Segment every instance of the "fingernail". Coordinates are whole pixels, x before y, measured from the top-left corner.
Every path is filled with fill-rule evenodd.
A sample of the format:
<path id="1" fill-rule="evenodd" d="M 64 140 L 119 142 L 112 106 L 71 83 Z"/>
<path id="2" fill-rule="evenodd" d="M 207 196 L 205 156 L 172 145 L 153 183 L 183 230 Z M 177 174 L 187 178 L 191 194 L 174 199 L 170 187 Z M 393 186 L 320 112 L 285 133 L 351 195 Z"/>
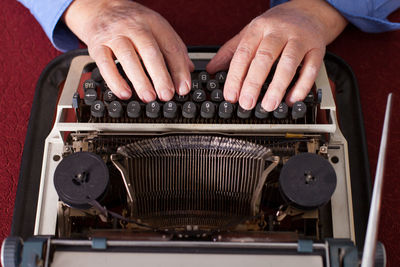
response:
<path id="1" fill-rule="evenodd" d="M 144 91 L 143 93 L 143 97 L 142 95 L 144 101 L 146 102 L 150 102 L 154 100 L 154 98 L 155 98 L 153 93 L 149 91 Z"/>
<path id="2" fill-rule="evenodd" d="M 188 83 L 186 82 L 181 82 L 180 87 L 179 85 L 178 91 L 179 95 L 185 95 L 190 91 L 189 88 Z"/>
<path id="3" fill-rule="evenodd" d="M 250 110 L 252 108 L 254 99 L 253 96 L 249 95 L 242 95 L 240 98 L 240 105 L 243 109 Z"/>
<path id="4" fill-rule="evenodd" d="M 166 90 L 162 90 L 161 93 L 161 97 L 162 99 L 160 100 L 166 101 L 170 100 L 173 96 L 173 92 L 172 94 L 171 90 L 165 89 Z"/>
<path id="5" fill-rule="evenodd" d="M 131 91 L 124 90 L 120 92 L 120 95 L 122 99 L 127 99 L 131 97 Z"/>
<path id="6" fill-rule="evenodd" d="M 230 92 L 228 91 L 225 95 L 224 93 L 225 99 L 225 100 L 232 103 L 236 102 L 236 94 L 232 92 Z"/>
<path id="7" fill-rule="evenodd" d="M 276 100 L 274 99 L 268 98 L 265 105 L 264 109 L 269 112 L 270 112 L 276 109 L 276 108 L 278 104 Z"/>

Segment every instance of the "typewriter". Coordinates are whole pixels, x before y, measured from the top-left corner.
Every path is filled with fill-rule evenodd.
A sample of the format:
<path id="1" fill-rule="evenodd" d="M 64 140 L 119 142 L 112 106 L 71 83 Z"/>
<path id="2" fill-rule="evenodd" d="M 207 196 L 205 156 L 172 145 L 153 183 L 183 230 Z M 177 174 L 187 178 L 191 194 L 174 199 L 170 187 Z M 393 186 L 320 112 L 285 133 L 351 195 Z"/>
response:
<path id="1" fill-rule="evenodd" d="M 21 242 L 15 242 L 9 253 L 3 244 L 3 255 L 20 255 L 13 261 L 24 266 L 70 266 L 79 264 L 87 266 L 137 266 L 218 266 L 222 265 L 283 266 L 358 266 L 357 250 L 354 245 L 355 230 L 347 143 L 338 125 L 335 101 L 325 67 L 322 66 L 312 89 L 306 98 L 290 107 L 283 103 L 273 112 L 265 112 L 259 102 L 253 111 L 243 110 L 240 106 L 224 101 L 222 91 L 226 77 L 226 70 L 212 75 L 205 71 L 205 66 L 215 53 L 189 53 L 196 67 L 192 75 L 192 91 L 186 96 L 176 95 L 171 101 L 143 103 L 134 93 L 130 100 L 119 100 L 108 88 L 91 58 L 84 54 L 72 60 L 57 106 L 53 129 L 45 141 L 43 161 L 33 238 L 25 242 L 23 251 Z M 273 70 L 263 85 L 260 102 L 273 75 Z"/>

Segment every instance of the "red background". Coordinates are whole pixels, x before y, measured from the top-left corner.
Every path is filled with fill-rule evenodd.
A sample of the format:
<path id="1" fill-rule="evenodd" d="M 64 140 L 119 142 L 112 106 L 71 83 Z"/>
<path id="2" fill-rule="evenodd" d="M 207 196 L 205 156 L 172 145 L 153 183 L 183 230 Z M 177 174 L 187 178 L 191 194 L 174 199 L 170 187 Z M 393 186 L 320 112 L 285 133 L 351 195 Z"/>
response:
<path id="1" fill-rule="evenodd" d="M 369 156 L 372 176 L 374 176 L 376 165 L 387 94 L 394 91 L 394 99 L 384 187 L 384 193 L 379 231 L 379 239 L 386 245 L 388 256 L 388 266 L 400 266 L 400 190 L 398 165 L 400 160 L 400 115 L 399 111 L 400 97 L 400 31 L 380 34 L 365 34 L 350 25 L 345 31 L 328 49 L 340 56 L 351 65 L 358 79 L 365 122 Z M 52 46 L 38 24 L 28 10 L 15 1 L 5 0 L 1 4 L 0 29 L 1 42 L 0 49 L 0 240 L 9 235 L 20 164 L 28 121 L 33 98 L 35 85 L 42 70 L 50 60 L 59 54 Z M 239 0 L 235 1 L 209 0 L 197 1 L 172 0 L 168 1 L 140 1 L 162 14 L 172 25 L 187 45 L 221 45 L 235 34 L 254 17 L 260 14 L 269 7 L 266 0 L 260 1 Z M 392 21 L 400 21 L 400 10 L 391 15 Z"/>

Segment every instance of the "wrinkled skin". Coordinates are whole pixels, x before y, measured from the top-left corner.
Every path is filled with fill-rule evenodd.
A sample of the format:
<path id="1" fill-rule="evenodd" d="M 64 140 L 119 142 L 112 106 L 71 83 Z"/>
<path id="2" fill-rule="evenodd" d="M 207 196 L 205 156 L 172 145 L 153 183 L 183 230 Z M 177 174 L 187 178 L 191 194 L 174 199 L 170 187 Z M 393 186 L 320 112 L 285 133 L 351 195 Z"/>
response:
<path id="1" fill-rule="evenodd" d="M 212 73 L 230 67 L 224 89 L 224 98 L 233 103 L 239 101 L 240 106 L 246 109 L 254 108 L 262 86 L 274 62 L 280 57 L 275 74 L 262 101 L 262 107 L 268 111 L 275 110 L 281 101 L 287 88 L 294 76 L 298 67 L 302 63 L 301 73 L 297 82 L 288 94 L 286 101 L 290 106 L 297 101 L 303 100 L 311 88 L 320 68 L 325 52 L 326 45 L 335 39 L 345 27 L 347 23 L 343 17 L 332 7 L 323 1 L 318 0 L 292 1 L 273 7 L 253 20 L 237 35 L 226 43 L 208 65 L 207 70 Z"/>
<path id="2" fill-rule="evenodd" d="M 121 99 L 128 99 L 131 95 L 131 90 L 126 82 L 118 72 L 114 62 L 114 58 L 118 59 L 141 100 L 148 102 L 155 100 L 157 94 L 160 100 L 167 101 L 173 97 L 175 90 L 182 95 L 187 94 L 190 90 L 190 72 L 194 67 L 188 56 L 186 47 L 180 38 L 166 20 L 157 13 L 137 3 L 126 0 L 75 0 L 64 14 L 64 20 L 67 25 L 88 47 L 89 53 L 96 63 L 109 88 Z M 139 59 L 141 58 L 150 77 L 151 82 L 147 77 Z M 166 69 L 168 65 L 170 72 Z"/>
<path id="3" fill-rule="evenodd" d="M 253 20 L 241 32 L 226 43 L 208 65 L 206 70 L 212 73 L 229 68 L 224 90 L 224 98 L 233 103 L 238 102 L 245 110 L 254 108 L 261 88 L 274 62 L 280 58 L 272 81 L 262 102 L 262 107 L 268 111 L 274 110 L 280 103 L 299 65 L 302 64 L 300 77 L 293 88 L 291 88 L 286 100 L 289 105 L 304 98 L 311 88 L 320 68 L 325 52 L 325 47 L 338 36 L 347 24 L 346 20 L 332 7 L 323 0 L 293 0 L 272 8 Z M 127 0 L 75 0 L 64 14 L 64 20 L 67 25 L 88 47 L 89 53 L 96 62 L 103 77 L 112 91 L 122 100 L 131 97 L 131 90 L 126 82 L 120 75 L 114 63 L 114 58 L 118 59 L 140 98 L 145 102 L 154 101 L 157 95 L 160 100 L 167 101 L 171 99 L 175 91 L 182 96 L 190 91 L 190 73 L 194 67 L 188 56 L 185 45 L 166 20 L 157 13 L 137 3 Z M 139 60 L 141 59 L 151 79 L 147 78 Z"/>

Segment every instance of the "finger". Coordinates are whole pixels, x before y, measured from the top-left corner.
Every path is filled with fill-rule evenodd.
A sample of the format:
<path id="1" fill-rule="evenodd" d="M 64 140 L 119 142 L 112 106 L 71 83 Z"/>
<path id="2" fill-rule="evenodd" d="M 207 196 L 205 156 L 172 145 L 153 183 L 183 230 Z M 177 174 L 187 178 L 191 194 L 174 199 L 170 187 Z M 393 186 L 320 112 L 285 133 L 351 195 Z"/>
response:
<path id="1" fill-rule="evenodd" d="M 252 27 L 249 27 L 243 36 L 231 60 L 224 88 L 224 98 L 228 101 L 233 103 L 237 101 L 240 91 L 243 82 L 248 70 L 249 66 L 262 39 L 262 33 L 258 31 Z"/>
<path id="2" fill-rule="evenodd" d="M 185 57 L 189 66 L 189 71 L 192 72 L 193 72 L 195 68 L 194 64 L 190 58 L 188 54 L 187 46 L 185 44 L 178 34 L 174 31 L 173 31 L 176 37 L 180 42 L 182 46 L 182 48 L 184 52 Z"/>
<path id="3" fill-rule="evenodd" d="M 173 97 L 174 93 L 174 87 L 170 76 L 167 70 L 164 60 L 163 56 L 158 45 L 151 32 L 144 29 L 140 30 L 142 31 L 131 32 L 127 35 L 132 41 L 144 64 L 148 73 L 152 80 L 155 89 L 160 100 L 165 101 L 169 101 Z"/>
<path id="4" fill-rule="evenodd" d="M 312 49 L 306 54 L 301 71 L 300 76 L 293 88 L 290 91 L 287 96 L 286 101 L 289 106 L 292 106 L 296 101 L 301 101 L 305 98 L 312 87 L 320 69 L 323 59 L 325 53 L 325 49 Z"/>
<path id="5" fill-rule="evenodd" d="M 165 60 L 168 66 L 174 85 L 176 92 L 181 95 L 186 95 L 190 90 L 191 79 L 190 74 L 190 68 L 188 64 L 188 58 L 186 58 L 187 54 L 186 48 L 180 38 L 175 35 L 173 30 L 167 22 L 155 25 L 152 29 L 155 37 L 158 43 Z"/>
<path id="6" fill-rule="evenodd" d="M 93 48 L 89 47 L 89 53 L 91 57 L 95 60 L 96 64 L 99 69 L 101 74 L 111 91 L 121 99 L 129 99 L 132 93 L 130 87 L 120 74 L 117 68 L 114 60 L 112 56 L 112 51 L 107 46 L 100 45 Z"/>
<path id="7" fill-rule="evenodd" d="M 239 103 L 242 108 L 249 110 L 253 109 L 255 105 L 261 89 L 270 71 L 273 64 L 278 57 L 285 43 L 283 39 L 273 35 L 269 35 L 264 37 L 259 46 L 251 63 L 246 77 L 240 92 Z"/>
<path id="8" fill-rule="evenodd" d="M 293 78 L 296 72 L 297 68 L 301 62 L 306 52 L 303 46 L 300 42 L 293 41 L 289 41 L 284 49 L 280 58 L 273 78 L 262 101 L 262 107 L 267 111 L 272 111 L 276 109 L 281 101 L 284 95 L 286 90 Z"/>
<path id="9" fill-rule="evenodd" d="M 223 70 L 227 70 L 229 67 L 229 65 L 238 45 L 241 39 L 241 36 L 239 33 L 227 42 L 220 48 L 216 54 L 207 65 L 206 68 L 207 72 L 211 73 L 212 74 L 218 71 Z"/>
<path id="10" fill-rule="evenodd" d="M 150 102 L 155 100 L 156 96 L 153 87 L 143 69 L 132 43 L 128 38 L 124 37 L 120 37 L 114 39 L 109 42 L 109 45 L 113 52 L 115 56 L 121 64 L 125 72 L 129 79 L 132 83 L 140 99 L 145 102 Z"/>

